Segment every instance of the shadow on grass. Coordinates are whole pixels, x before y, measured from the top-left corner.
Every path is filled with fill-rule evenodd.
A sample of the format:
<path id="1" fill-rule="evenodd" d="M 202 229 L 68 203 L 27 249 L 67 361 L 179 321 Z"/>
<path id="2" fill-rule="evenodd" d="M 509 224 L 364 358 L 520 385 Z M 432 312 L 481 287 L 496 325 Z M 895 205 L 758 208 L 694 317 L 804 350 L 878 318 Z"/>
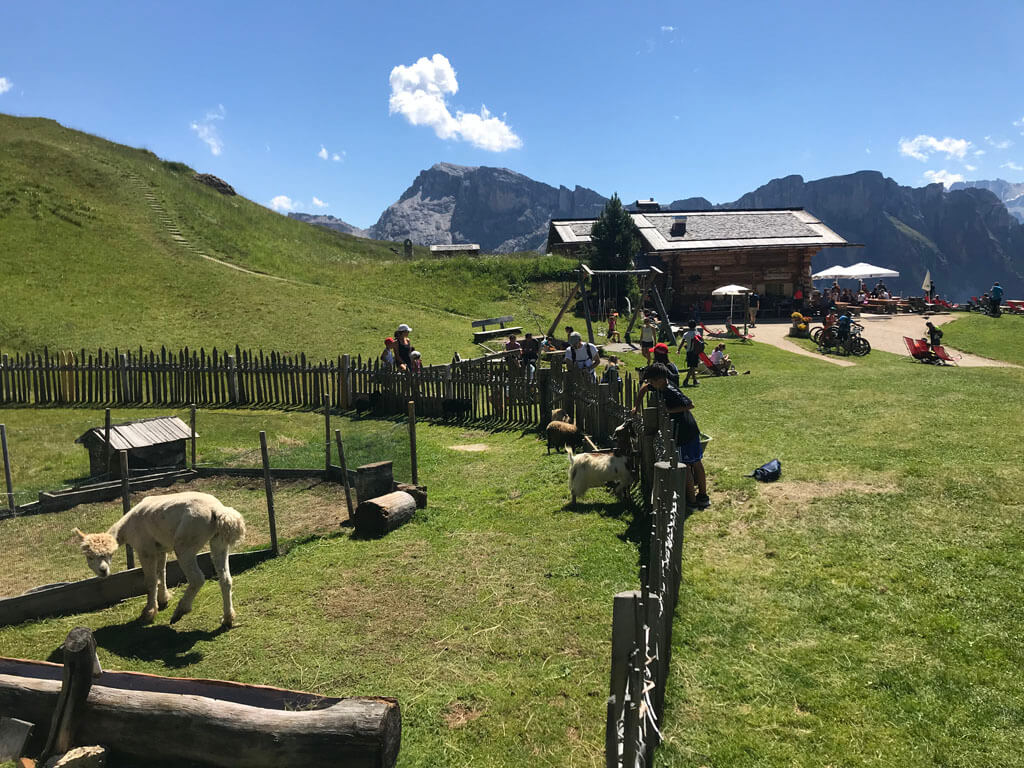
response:
<path id="1" fill-rule="evenodd" d="M 168 625 L 141 625 L 136 619 L 124 624 L 102 627 L 93 631 L 97 646 L 119 656 L 147 661 L 159 661 L 169 668 L 183 668 L 203 660 L 203 654 L 193 649 L 197 642 L 214 639 L 228 629 L 222 627 L 212 630 L 197 630 L 177 631 Z M 58 663 L 62 663 L 62 648 L 58 647 L 46 660 Z"/>

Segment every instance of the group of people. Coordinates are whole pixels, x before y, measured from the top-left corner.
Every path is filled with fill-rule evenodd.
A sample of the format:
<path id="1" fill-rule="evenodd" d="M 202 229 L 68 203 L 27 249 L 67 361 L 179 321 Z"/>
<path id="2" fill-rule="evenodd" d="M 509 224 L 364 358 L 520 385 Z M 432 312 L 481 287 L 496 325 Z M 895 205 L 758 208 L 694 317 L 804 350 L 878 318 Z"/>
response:
<path id="1" fill-rule="evenodd" d="M 415 349 L 410 340 L 411 327 L 404 323 L 398 326 L 394 336 L 387 337 L 384 341 L 384 349 L 380 356 L 381 363 L 386 370 L 418 370 L 422 368 L 421 353 Z"/>

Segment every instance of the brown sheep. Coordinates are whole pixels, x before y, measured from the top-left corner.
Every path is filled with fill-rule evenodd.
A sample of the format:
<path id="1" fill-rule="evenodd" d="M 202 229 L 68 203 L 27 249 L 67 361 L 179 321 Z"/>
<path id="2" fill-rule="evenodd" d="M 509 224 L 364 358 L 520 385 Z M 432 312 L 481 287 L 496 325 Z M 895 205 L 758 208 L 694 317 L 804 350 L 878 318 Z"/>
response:
<path id="1" fill-rule="evenodd" d="M 548 454 L 553 446 L 557 451 L 567 446 L 578 447 L 582 441 L 583 437 L 579 429 L 575 426 L 562 421 L 553 421 L 548 424 L 546 429 L 547 443 Z"/>

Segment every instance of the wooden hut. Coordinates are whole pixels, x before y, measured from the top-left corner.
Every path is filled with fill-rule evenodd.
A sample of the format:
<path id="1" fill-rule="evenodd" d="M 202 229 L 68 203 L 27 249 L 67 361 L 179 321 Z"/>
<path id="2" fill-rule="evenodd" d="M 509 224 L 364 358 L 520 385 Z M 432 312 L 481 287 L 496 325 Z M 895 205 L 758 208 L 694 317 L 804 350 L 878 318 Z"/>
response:
<path id="1" fill-rule="evenodd" d="M 433 245 L 429 246 L 429 250 L 432 255 L 437 256 L 449 257 L 454 256 L 479 256 L 481 252 L 480 244 L 467 243 L 465 244 L 449 244 Z"/>
<path id="2" fill-rule="evenodd" d="M 186 443 L 192 436 L 190 428 L 178 417 L 156 417 L 112 425 L 110 432 L 110 465 L 107 464 L 107 450 L 104 426 L 93 427 L 76 439 L 75 443 L 82 444 L 90 455 L 90 475 L 120 474 L 119 451 L 124 450 L 128 452 L 129 470 L 152 470 L 160 468 L 183 468 L 186 464 Z"/>
<path id="3" fill-rule="evenodd" d="M 661 211 L 654 201 L 644 200 L 635 205 L 639 210 L 630 213 L 640 232 L 642 245 L 641 263 L 657 266 L 665 272 L 667 285 L 661 287 L 672 296 L 670 311 L 679 314 L 695 303 L 707 301 L 716 287 L 728 284 L 741 284 L 761 294 L 762 306 L 788 303 L 799 288 L 807 295 L 811 286 L 811 259 L 823 247 L 846 247 L 852 245 L 811 213 L 801 208 L 682 211 Z M 590 241 L 590 231 L 596 219 L 553 219 L 549 224 L 548 251 L 578 257 Z"/>

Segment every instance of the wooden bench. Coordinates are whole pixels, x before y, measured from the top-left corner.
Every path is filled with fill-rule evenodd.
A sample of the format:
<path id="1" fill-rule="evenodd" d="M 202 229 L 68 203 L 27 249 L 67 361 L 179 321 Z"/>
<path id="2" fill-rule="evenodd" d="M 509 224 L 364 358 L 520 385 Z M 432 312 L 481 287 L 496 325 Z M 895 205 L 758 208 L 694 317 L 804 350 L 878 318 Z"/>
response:
<path id="1" fill-rule="evenodd" d="M 511 323 L 515 316 L 505 316 L 503 317 L 478 320 L 471 321 L 471 326 L 481 328 L 481 331 L 474 331 L 474 343 L 478 343 L 485 340 L 500 336 L 506 336 L 512 333 L 519 335 L 522 331 L 522 327 L 506 327 L 505 323 Z M 487 330 L 487 326 L 496 324 L 500 327 Z"/>

